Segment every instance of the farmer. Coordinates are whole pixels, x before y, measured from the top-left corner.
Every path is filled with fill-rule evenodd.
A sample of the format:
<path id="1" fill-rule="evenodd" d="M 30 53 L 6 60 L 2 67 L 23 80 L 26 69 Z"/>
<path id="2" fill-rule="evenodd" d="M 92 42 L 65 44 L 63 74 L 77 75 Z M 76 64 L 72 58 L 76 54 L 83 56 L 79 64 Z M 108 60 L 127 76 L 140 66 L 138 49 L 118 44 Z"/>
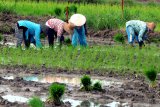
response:
<path id="1" fill-rule="evenodd" d="M 54 37 L 57 37 L 57 44 L 60 45 L 61 45 L 64 40 L 64 35 L 63 37 L 64 32 L 66 32 L 70 34 L 71 34 L 72 31 L 74 26 L 70 23 L 67 23 L 61 20 L 56 18 L 51 18 L 53 19 L 49 19 L 46 23 L 45 25 L 46 27 L 46 32 L 45 32 L 48 37 L 49 46 L 50 46 L 52 47 L 54 43 Z"/>
<path id="2" fill-rule="evenodd" d="M 73 46 L 77 46 L 78 44 L 82 46 L 87 46 L 86 36 L 87 32 L 86 27 L 86 17 L 81 14 L 74 14 L 74 16 L 73 14 L 69 20 L 69 23 L 72 23 L 74 25 L 74 29 L 72 37 L 72 44 Z"/>
<path id="3" fill-rule="evenodd" d="M 41 48 L 42 46 L 40 40 L 40 35 L 42 32 L 42 30 L 40 24 L 35 23 L 27 20 L 21 20 L 17 22 L 15 28 L 15 35 L 17 38 L 17 47 L 21 47 L 22 42 L 24 41 L 25 47 L 28 48 L 29 48 L 31 42 L 32 43 L 38 48 Z"/>
<path id="4" fill-rule="evenodd" d="M 154 32 L 154 30 L 156 26 L 154 22 L 145 22 L 138 20 L 132 20 L 127 22 L 126 23 L 126 30 L 128 37 L 128 42 L 133 46 L 134 39 L 136 38 L 136 39 L 139 44 L 139 46 L 141 49 L 143 44 L 144 46 L 144 42 L 143 41 L 147 39 L 148 39 L 147 33 L 148 34 L 152 32 Z"/>

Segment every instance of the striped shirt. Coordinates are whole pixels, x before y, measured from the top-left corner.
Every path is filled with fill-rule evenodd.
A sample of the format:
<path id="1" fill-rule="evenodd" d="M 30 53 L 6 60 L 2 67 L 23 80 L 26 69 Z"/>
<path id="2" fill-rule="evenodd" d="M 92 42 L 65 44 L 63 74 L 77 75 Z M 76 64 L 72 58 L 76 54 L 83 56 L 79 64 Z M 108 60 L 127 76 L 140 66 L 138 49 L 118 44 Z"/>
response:
<path id="1" fill-rule="evenodd" d="M 64 23 L 65 22 L 59 19 L 53 18 L 54 19 L 50 19 L 46 22 L 46 26 L 47 26 L 52 29 L 53 29 L 57 32 L 57 36 L 61 36 L 63 34 L 64 30 L 63 29 Z"/>

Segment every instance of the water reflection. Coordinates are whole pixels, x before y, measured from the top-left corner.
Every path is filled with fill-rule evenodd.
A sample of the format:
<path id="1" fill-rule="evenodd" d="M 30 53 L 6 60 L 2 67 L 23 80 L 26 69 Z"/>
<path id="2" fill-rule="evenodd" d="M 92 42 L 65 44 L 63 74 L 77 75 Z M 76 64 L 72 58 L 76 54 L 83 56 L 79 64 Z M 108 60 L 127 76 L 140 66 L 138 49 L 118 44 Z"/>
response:
<path id="1" fill-rule="evenodd" d="M 74 76 L 58 76 L 52 75 L 48 75 L 46 76 L 31 76 L 23 77 L 24 80 L 29 81 L 34 81 L 44 83 L 51 83 L 56 82 L 68 84 L 73 85 L 80 85 L 80 82 L 81 78 L 77 76 L 78 77 Z M 98 81 L 100 81 L 100 84 L 101 82 L 103 86 L 116 86 L 114 85 L 118 86 L 121 86 L 122 84 L 122 82 L 115 81 L 111 80 L 106 80 L 92 79 L 93 84 Z"/>
<path id="2" fill-rule="evenodd" d="M 2 96 L 2 98 L 9 101 L 10 102 L 19 102 L 24 103 L 28 101 L 28 99 L 24 97 L 11 95 L 4 95 L 6 96 Z"/>

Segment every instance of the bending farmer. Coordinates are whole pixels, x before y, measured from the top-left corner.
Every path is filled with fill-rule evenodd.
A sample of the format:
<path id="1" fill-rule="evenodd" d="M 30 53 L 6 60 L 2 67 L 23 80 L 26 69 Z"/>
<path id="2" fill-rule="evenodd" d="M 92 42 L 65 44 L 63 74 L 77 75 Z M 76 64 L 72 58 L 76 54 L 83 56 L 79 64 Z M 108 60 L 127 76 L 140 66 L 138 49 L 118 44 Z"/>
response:
<path id="1" fill-rule="evenodd" d="M 73 26 L 72 25 L 61 20 L 56 18 L 52 18 L 54 19 L 49 19 L 46 23 L 46 32 L 45 32 L 48 37 L 48 41 L 50 46 L 53 46 L 54 42 L 54 36 L 57 37 L 57 42 L 61 44 L 62 44 L 62 41 L 64 41 L 64 36 L 63 35 L 65 31 L 69 33 L 70 34 L 73 28 Z"/>
<path id="2" fill-rule="evenodd" d="M 87 46 L 86 33 L 87 35 L 86 25 L 85 27 L 86 23 L 85 25 L 86 21 L 86 17 L 80 14 L 75 14 L 73 15 L 72 15 L 69 21 L 69 23 L 73 24 L 75 26 L 74 29 L 72 37 L 72 44 L 73 46 L 77 46 L 78 44 L 82 46 Z"/>
<path id="3" fill-rule="evenodd" d="M 40 24 L 35 23 L 27 20 L 21 20 L 17 22 L 15 28 L 15 36 L 16 36 L 18 40 L 17 41 L 17 47 L 21 47 L 22 42 L 24 41 L 25 46 L 27 49 L 30 45 L 30 43 L 33 43 L 37 48 L 41 48 L 42 46 L 40 40 L 40 33 L 42 32 Z"/>
<path id="4" fill-rule="evenodd" d="M 148 38 L 147 34 L 153 32 L 154 32 L 155 27 L 156 27 L 155 23 L 151 22 L 145 22 L 138 20 L 133 20 L 126 22 L 126 30 L 128 37 L 128 41 L 132 46 L 135 38 L 139 44 L 140 49 L 144 44 L 143 40 L 148 39 Z"/>

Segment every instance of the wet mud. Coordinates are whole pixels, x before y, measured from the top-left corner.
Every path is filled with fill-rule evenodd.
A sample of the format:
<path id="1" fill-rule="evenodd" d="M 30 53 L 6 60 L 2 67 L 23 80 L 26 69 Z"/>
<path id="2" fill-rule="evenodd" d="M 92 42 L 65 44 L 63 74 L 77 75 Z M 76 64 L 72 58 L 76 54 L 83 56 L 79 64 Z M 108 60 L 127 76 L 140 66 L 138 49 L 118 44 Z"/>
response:
<path id="1" fill-rule="evenodd" d="M 88 101 L 91 106 L 83 106 L 85 107 L 95 107 L 92 105 L 96 104 L 100 106 L 96 106 L 98 107 L 102 106 L 107 107 L 107 104 L 111 104 L 114 106 L 108 106 L 111 107 L 159 107 L 160 105 L 160 90 L 159 92 L 160 86 L 160 82 L 158 78 L 157 81 L 157 87 L 153 88 L 149 87 L 148 83 L 144 77 L 139 75 L 139 76 L 133 74 L 121 75 L 116 74 L 109 72 L 105 74 L 101 75 L 101 72 L 97 73 L 90 74 L 92 79 L 102 81 L 103 89 L 106 91 L 100 92 L 92 91 L 88 92 L 80 91 L 80 77 L 84 74 L 89 74 L 85 72 L 87 71 L 85 71 L 81 73 L 78 71 L 77 72 L 71 71 L 62 70 L 45 68 L 28 68 L 24 66 L 19 67 L 13 66 L 15 67 L 1 67 L 0 72 L 0 107 L 23 107 L 21 106 L 27 107 L 27 102 L 25 101 L 22 99 L 29 99 L 33 96 L 39 96 L 44 102 L 47 98 L 48 94 L 48 88 L 50 84 L 55 82 L 66 85 L 66 90 L 63 99 L 67 103 L 64 103 L 63 107 L 74 107 L 75 104 L 78 107 L 84 107 L 80 105 L 82 104 L 83 105 L 83 101 Z M 13 101 L 14 97 L 13 96 L 20 96 L 16 99 L 19 101 L 15 102 Z M 45 107 L 51 107 L 53 106 L 46 103 Z M 12 96 L 11 102 L 7 97 L 7 96 Z M 120 106 L 115 106 L 115 104 L 117 104 Z M 23 100 L 23 101 L 18 100 L 18 98 L 19 99 Z"/>

